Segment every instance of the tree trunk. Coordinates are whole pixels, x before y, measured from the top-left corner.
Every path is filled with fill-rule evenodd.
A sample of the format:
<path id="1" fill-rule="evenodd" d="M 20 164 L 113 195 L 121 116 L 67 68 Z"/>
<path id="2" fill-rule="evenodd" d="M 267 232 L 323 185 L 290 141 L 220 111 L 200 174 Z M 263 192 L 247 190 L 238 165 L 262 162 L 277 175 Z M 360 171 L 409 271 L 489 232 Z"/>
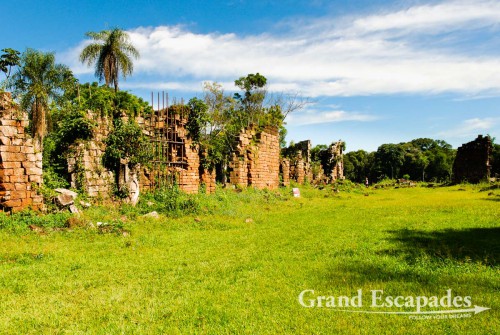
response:
<path id="1" fill-rule="evenodd" d="M 39 152 L 43 152 L 43 139 L 45 135 L 46 131 L 46 119 L 45 110 L 42 104 L 37 100 L 35 100 L 32 110 L 32 124 L 31 128 L 34 145 L 35 150 Z"/>

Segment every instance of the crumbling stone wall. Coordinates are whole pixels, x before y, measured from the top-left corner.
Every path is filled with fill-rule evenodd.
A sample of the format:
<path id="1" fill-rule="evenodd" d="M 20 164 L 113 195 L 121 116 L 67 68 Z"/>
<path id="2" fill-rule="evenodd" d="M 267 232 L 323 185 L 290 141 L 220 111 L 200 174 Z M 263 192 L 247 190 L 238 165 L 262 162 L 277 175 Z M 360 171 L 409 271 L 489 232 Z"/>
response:
<path id="1" fill-rule="evenodd" d="M 300 184 L 302 184 L 307 181 L 312 181 L 313 177 L 311 166 L 311 144 L 310 140 L 306 140 L 297 143 L 283 150 L 283 155 L 289 158 L 289 179 L 295 181 Z"/>
<path id="2" fill-rule="evenodd" d="M 32 138 L 25 132 L 25 128 L 28 124 L 28 118 L 27 113 L 20 111 L 18 106 L 14 104 L 10 93 L 2 92 L 0 95 L 0 208 L 4 211 L 18 211 L 29 206 L 35 209 L 39 209 L 42 206 L 43 200 L 42 196 L 37 193 L 33 186 L 39 186 L 42 182 L 42 152 L 35 152 L 35 147 Z"/>
<path id="3" fill-rule="evenodd" d="M 282 180 L 282 185 L 285 186 L 289 186 L 290 184 L 290 160 L 287 158 L 281 158 L 280 163 L 280 173 Z"/>
<path id="4" fill-rule="evenodd" d="M 339 180 L 344 179 L 344 175 L 343 173 L 344 169 L 343 164 L 343 152 L 344 142 L 338 141 L 333 143 L 329 146 L 327 150 L 321 152 L 321 163 L 323 167 L 324 171 L 329 183 Z"/>
<path id="5" fill-rule="evenodd" d="M 143 168 L 140 180 L 141 188 L 148 189 L 154 188 L 161 178 L 165 179 L 168 175 L 171 180 L 176 182 L 180 189 L 187 193 L 199 193 L 200 182 L 205 183 L 207 192 L 213 192 L 215 189 L 215 175 L 211 173 L 200 171 L 200 158 L 199 145 L 193 143 L 187 132 L 186 126 L 188 120 L 186 116 L 181 113 L 174 113 L 173 110 L 165 109 L 155 113 L 154 115 L 143 118 L 137 118 L 136 122 L 143 128 L 145 133 L 160 147 L 163 152 L 165 164 L 159 163 L 151 168 Z"/>
<path id="6" fill-rule="evenodd" d="M 344 179 L 343 170 L 343 154 L 344 142 L 340 141 L 332 143 L 328 148 L 319 152 L 320 165 L 316 160 L 313 162 L 311 156 L 311 142 L 307 139 L 282 150 L 282 155 L 286 158 L 282 158 L 281 169 L 283 184 L 288 186 L 289 180 L 293 180 L 300 184 L 305 182 L 322 183 L 331 183 L 339 179 Z"/>
<path id="7" fill-rule="evenodd" d="M 230 169 L 230 173 L 229 180 L 231 184 L 243 186 L 252 186 L 261 189 L 265 188 L 274 189 L 279 187 L 279 176 L 280 162 L 279 154 L 280 150 L 279 145 L 279 134 L 277 129 L 273 127 L 267 127 L 259 132 L 257 128 L 252 126 L 245 129 L 240 133 L 235 151 L 234 151 L 229 165 Z"/>
<path id="8" fill-rule="evenodd" d="M 113 173 L 103 166 L 102 160 L 106 147 L 104 143 L 112 128 L 112 121 L 106 117 L 99 116 L 91 111 L 87 111 L 87 117 L 92 120 L 96 120 L 97 126 L 93 131 L 92 139 L 87 141 L 80 141 L 71 146 L 67 156 L 68 172 L 70 176 L 70 183 L 72 188 L 81 189 L 85 191 L 90 197 L 108 197 L 111 191 L 114 180 Z"/>
<path id="9" fill-rule="evenodd" d="M 130 200 L 136 199 L 139 190 L 150 190 L 156 188 L 158 184 L 175 183 L 186 193 L 198 193 L 202 181 L 205 185 L 205 189 L 209 192 L 215 191 L 215 174 L 211 172 L 200 169 L 200 158 L 198 145 L 193 144 L 187 133 L 186 127 L 187 119 L 184 115 L 163 110 L 144 117 L 140 116 L 134 119 L 142 129 L 144 134 L 150 138 L 157 153 L 161 151 L 162 159 L 155 157 L 150 166 L 137 166 L 132 169 L 128 167 L 127 162 L 123 162 L 122 167 L 119 172 L 118 181 L 134 192 Z M 81 141 L 72 146 L 67 158 L 68 166 L 72 187 L 84 189 L 92 197 L 107 197 L 111 194 L 115 181 L 115 176 L 101 164 L 106 147 L 104 141 L 114 127 L 111 118 L 95 116 L 93 112 L 89 111 L 86 116 L 97 121 L 98 126 L 93 132 L 92 140 Z M 127 118 L 123 116 L 123 121 L 128 122 Z"/>
<path id="10" fill-rule="evenodd" d="M 487 180 L 490 176 L 491 166 L 490 162 L 492 151 L 492 143 L 489 136 L 484 137 L 480 134 L 474 141 L 464 144 L 457 149 L 457 154 L 453 166 L 453 182 L 458 183 L 465 181 L 472 183 L 477 183 L 483 180 Z"/>

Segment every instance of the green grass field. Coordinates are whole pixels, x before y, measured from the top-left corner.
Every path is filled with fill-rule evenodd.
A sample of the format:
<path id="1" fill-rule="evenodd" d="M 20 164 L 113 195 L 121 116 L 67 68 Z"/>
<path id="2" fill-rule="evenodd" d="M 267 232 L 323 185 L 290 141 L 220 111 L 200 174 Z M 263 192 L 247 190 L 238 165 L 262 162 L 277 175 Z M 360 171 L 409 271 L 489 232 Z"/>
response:
<path id="1" fill-rule="evenodd" d="M 323 190 L 301 187 L 302 198 L 292 198 L 289 189 L 272 192 L 248 190 L 241 192 L 221 191 L 211 196 L 196 196 L 201 208 L 198 214 L 174 217 L 146 218 L 134 209 L 93 207 L 86 211 L 80 222 L 119 222 L 114 229 L 95 229 L 89 228 L 29 230 L 25 225 L 10 222 L 0 229 L 0 334 L 282 334 L 498 334 L 500 330 L 500 189 L 482 190 L 478 187 L 460 185 L 454 187 L 362 190 L 356 189 L 335 193 L 329 188 Z M 382 290 L 388 296 L 444 296 L 449 288 L 455 296 L 471 296 L 472 304 L 492 308 L 481 313 L 462 318 L 415 320 L 406 315 L 370 314 L 343 312 L 338 309 L 374 311 L 412 311 L 416 308 L 372 308 L 369 304 L 370 290 Z M 313 289 L 316 295 L 353 297 L 360 288 L 363 293 L 363 308 L 306 308 L 299 305 L 298 294 L 305 289 Z"/>

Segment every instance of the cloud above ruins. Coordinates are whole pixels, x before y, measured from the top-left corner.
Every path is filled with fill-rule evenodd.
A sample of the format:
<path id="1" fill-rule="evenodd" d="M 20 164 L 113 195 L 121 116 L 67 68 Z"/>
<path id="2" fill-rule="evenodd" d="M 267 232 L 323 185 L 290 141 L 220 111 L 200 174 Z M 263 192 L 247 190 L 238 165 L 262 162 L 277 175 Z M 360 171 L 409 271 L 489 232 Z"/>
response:
<path id="1" fill-rule="evenodd" d="M 475 38 L 479 31 L 487 35 L 497 33 L 500 21 L 500 3 L 496 1 L 448 1 L 433 4 L 418 4 L 411 7 L 362 16 L 328 17 L 279 22 L 276 31 L 255 35 L 240 35 L 232 33 L 195 33 L 185 26 L 140 27 L 129 30 L 133 43 L 141 52 L 142 57 L 135 65 L 135 76 L 126 83 L 126 88 L 179 89 L 190 91 L 201 91 L 202 81 L 211 80 L 228 83 L 232 89 L 231 81 L 248 73 L 260 72 L 269 78 L 271 91 L 293 90 L 310 97 L 324 97 L 393 94 L 423 94 L 454 93 L 471 95 L 488 94 L 497 95 L 500 91 L 500 62 L 494 49 L 481 48 L 476 39 L 474 48 L 468 48 L 468 43 Z M 91 73 L 92 70 L 75 63 L 74 59 L 86 42 L 82 41 L 76 48 L 67 52 L 68 59 L 76 73 Z"/>

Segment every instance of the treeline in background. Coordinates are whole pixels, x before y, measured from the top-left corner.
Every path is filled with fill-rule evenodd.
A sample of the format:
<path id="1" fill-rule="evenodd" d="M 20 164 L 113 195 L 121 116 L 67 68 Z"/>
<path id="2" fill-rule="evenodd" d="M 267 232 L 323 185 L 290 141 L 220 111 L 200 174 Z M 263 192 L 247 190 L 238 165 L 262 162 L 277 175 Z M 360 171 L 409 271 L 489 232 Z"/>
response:
<path id="1" fill-rule="evenodd" d="M 367 177 L 373 183 L 387 178 L 394 179 L 404 178 L 416 181 L 437 182 L 451 182 L 453 163 L 457 151 L 445 141 L 426 138 L 419 138 L 408 142 L 396 144 L 383 144 L 374 152 L 369 152 L 362 150 L 348 152 L 344 156 L 344 176 L 351 181 L 363 183 Z M 490 161 L 492 178 L 500 175 L 500 144 L 493 144 L 493 152 Z M 324 146 L 319 145 L 312 149 L 312 160 L 315 161 L 315 152 L 320 150 Z"/>

